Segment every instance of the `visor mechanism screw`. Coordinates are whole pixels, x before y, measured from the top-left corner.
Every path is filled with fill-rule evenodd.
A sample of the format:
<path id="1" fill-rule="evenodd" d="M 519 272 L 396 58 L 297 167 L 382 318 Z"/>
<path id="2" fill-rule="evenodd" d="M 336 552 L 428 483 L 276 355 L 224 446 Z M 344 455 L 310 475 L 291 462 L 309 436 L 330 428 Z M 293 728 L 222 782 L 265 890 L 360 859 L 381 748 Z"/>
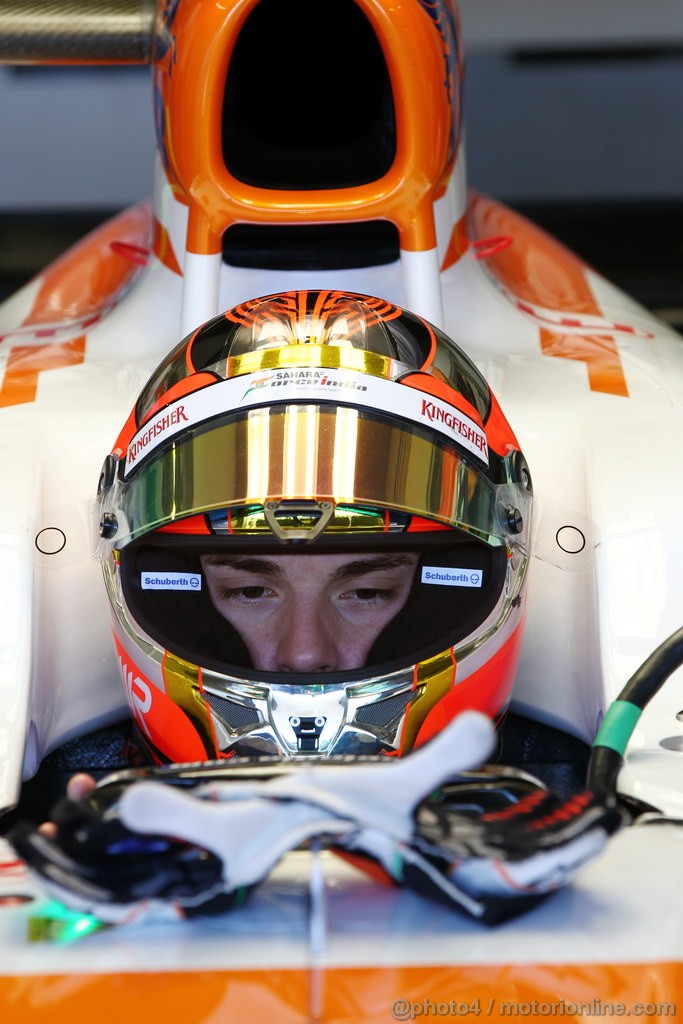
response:
<path id="1" fill-rule="evenodd" d="M 118 523 L 114 514 L 110 512 L 104 512 L 101 518 L 99 526 L 99 532 L 101 537 L 105 539 L 111 539 L 116 533 L 118 529 Z"/>
<path id="2" fill-rule="evenodd" d="M 523 529 L 523 519 L 522 514 L 519 509 L 511 506 L 505 508 L 505 519 L 504 521 L 505 525 L 512 533 L 517 534 L 521 533 Z"/>

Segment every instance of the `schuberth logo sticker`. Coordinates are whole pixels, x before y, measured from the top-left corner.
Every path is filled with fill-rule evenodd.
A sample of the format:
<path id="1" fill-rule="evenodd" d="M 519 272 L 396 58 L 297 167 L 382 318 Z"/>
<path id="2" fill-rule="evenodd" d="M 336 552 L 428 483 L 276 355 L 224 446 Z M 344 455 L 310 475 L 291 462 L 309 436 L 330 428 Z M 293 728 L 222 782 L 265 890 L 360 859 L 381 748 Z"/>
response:
<path id="1" fill-rule="evenodd" d="M 141 590 L 167 590 L 200 591 L 202 586 L 202 577 L 196 573 L 172 572 L 141 572 Z"/>
<path id="2" fill-rule="evenodd" d="M 474 569 L 441 567 L 437 566 L 423 566 L 422 571 L 421 582 L 433 585 L 452 586 L 474 588 L 481 588 L 483 580 L 482 570 Z"/>

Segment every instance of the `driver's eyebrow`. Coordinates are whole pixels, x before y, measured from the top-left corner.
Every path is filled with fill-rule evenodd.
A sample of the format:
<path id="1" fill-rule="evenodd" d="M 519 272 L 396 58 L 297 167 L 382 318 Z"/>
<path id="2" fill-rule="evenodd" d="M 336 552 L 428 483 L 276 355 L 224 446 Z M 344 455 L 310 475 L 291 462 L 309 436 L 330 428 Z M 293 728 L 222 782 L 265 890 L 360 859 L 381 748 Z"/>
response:
<path id="1" fill-rule="evenodd" d="M 408 555 L 395 554 L 393 555 L 380 555 L 375 557 L 359 559 L 341 566 L 331 575 L 331 580 L 338 581 L 376 572 L 387 571 L 415 565 L 415 560 Z"/>
<path id="2" fill-rule="evenodd" d="M 330 577 L 330 581 L 339 581 L 375 572 L 388 571 L 414 565 L 414 559 L 408 554 L 390 554 L 361 558 L 344 564 L 334 571 Z M 272 576 L 283 576 L 284 572 L 280 564 L 265 558 L 234 555 L 207 555 L 204 563 L 219 568 L 225 568 Z"/>
<path id="3" fill-rule="evenodd" d="M 205 557 L 205 564 L 219 568 L 226 568 L 249 572 L 257 574 L 276 576 L 283 576 L 283 571 L 278 564 L 268 559 L 250 556 L 239 556 L 235 555 L 227 556 L 215 555 Z"/>

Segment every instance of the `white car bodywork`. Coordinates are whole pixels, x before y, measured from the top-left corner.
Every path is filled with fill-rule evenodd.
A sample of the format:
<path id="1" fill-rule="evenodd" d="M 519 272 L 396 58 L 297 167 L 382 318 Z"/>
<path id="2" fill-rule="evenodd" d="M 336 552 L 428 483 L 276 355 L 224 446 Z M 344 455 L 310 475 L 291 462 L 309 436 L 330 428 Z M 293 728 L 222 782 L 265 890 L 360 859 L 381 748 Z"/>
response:
<path id="1" fill-rule="evenodd" d="M 557 244 L 501 206 L 467 192 L 462 144 L 447 189 L 435 204 L 437 247 L 379 266 L 322 272 L 255 270 L 222 264 L 220 256 L 186 252 L 187 214 L 159 163 L 152 207 L 138 207 L 105 226 L 0 307 L 0 809 L 11 808 L 46 754 L 68 740 L 128 713 L 114 653 L 100 568 L 93 555 L 92 507 L 101 465 L 151 372 L 187 329 L 243 300 L 281 290 L 331 287 L 380 296 L 435 319 L 478 364 L 515 431 L 534 477 L 536 505 L 527 623 L 513 706 L 590 743 L 608 706 L 643 660 L 683 622 L 680 445 L 683 363 L 680 337 Z M 641 1017 L 643 1003 L 670 1002 L 681 993 L 680 828 L 664 824 L 623 830 L 573 884 L 524 917 L 491 931 L 408 892 L 383 889 L 325 855 L 294 852 L 256 893 L 249 908 L 209 921 L 141 925 L 93 936 L 82 959 L 70 946 L 28 944 L 25 931 L 31 903 L 0 914 L 0 998 L 6 1019 L 34 1020 L 47 1005 L 65 1020 L 95 1009 L 102 1024 L 129 1014 L 140 1020 L 163 1007 L 165 1020 L 204 1024 L 230 1019 L 357 1022 L 453 1015 L 563 1015 L 558 1001 L 619 1001 Z M 683 813 L 683 674 L 679 670 L 647 708 L 630 744 L 618 788 L 677 819 Z M 33 884 L 8 847 L 0 843 L 0 903 L 34 895 Z M 145 714 L 133 677 L 128 697 L 134 713 Z M 532 1011 L 531 1001 L 553 997 L 556 1009 Z M 502 1012 L 503 997 L 519 1009 Z"/>
<path id="2" fill-rule="evenodd" d="M 599 313 L 576 314 L 560 289 L 554 306 L 528 303 L 497 277 L 472 247 L 440 274 L 445 329 L 479 365 L 513 427 L 532 468 L 537 504 L 528 622 L 514 701 L 518 710 L 591 741 L 610 702 L 650 652 L 683 621 L 683 592 L 678 584 L 683 565 L 678 526 L 683 500 L 678 434 L 683 396 L 683 353 L 679 336 L 571 256 Z M 91 505 L 101 464 L 152 369 L 178 339 L 184 279 L 150 253 L 144 268 L 133 264 L 122 295 L 109 296 L 98 312 L 50 323 L 30 317 L 42 282 L 39 276 L 0 309 L 4 382 L 0 391 L 2 504 L 0 603 L 2 607 L 0 807 L 17 801 L 21 778 L 32 776 L 44 755 L 66 740 L 123 713 L 124 697 L 114 661 L 99 567 L 92 557 Z M 678 674 L 667 685 L 640 721 L 620 784 L 623 789 L 674 814 L 683 802 L 683 729 L 675 717 L 683 706 L 683 678 Z M 258 271 L 221 265 L 220 308 L 279 290 L 330 286 L 364 292 L 406 304 L 405 269 L 398 263 L 356 270 L 308 272 Z M 447 195 L 436 205 L 440 264 L 444 264 L 453 229 L 467 210 L 461 161 Z M 154 210 L 176 254 L 184 250 L 185 208 L 176 201 L 160 170 Z M 624 377 L 628 395 L 591 390 L 592 353 L 603 346 Z M 521 219 L 509 220 L 506 210 L 475 197 L 472 215 L 484 201 L 487 216 L 502 215 L 514 235 L 510 249 L 530 244 Z M 570 358 L 552 358 L 542 350 L 542 331 L 569 345 Z M 35 399 L 12 404 L 16 380 L 33 382 Z M 60 346 L 62 365 L 49 366 L 47 346 Z M 138 210 L 138 236 L 148 214 Z M 89 245 L 97 252 L 104 244 L 95 238 Z"/>

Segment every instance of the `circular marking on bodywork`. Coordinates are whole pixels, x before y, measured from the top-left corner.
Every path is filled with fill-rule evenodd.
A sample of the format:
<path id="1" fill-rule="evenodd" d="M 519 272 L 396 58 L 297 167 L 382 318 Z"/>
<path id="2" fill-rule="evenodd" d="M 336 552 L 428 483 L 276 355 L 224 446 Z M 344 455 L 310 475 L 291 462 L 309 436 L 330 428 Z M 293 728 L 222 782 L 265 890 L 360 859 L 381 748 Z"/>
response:
<path id="1" fill-rule="evenodd" d="M 58 553 L 63 550 L 66 545 L 66 535 L 61 529 L 54 527 L 48 527 L 40 531 L 35 538 L 35 547 L 42 553 L 46 555 L 53 555 Z"/>
<path id="2" fill-rule="evenodd" d="M 565 552 L 571 554 L 577 554 L 584 550 L 586 543 L 586 539 L 584 533 L 575 526 L 566 525 L 559 528 L 556 534 L 556 541 L 559 547 Z"/>

